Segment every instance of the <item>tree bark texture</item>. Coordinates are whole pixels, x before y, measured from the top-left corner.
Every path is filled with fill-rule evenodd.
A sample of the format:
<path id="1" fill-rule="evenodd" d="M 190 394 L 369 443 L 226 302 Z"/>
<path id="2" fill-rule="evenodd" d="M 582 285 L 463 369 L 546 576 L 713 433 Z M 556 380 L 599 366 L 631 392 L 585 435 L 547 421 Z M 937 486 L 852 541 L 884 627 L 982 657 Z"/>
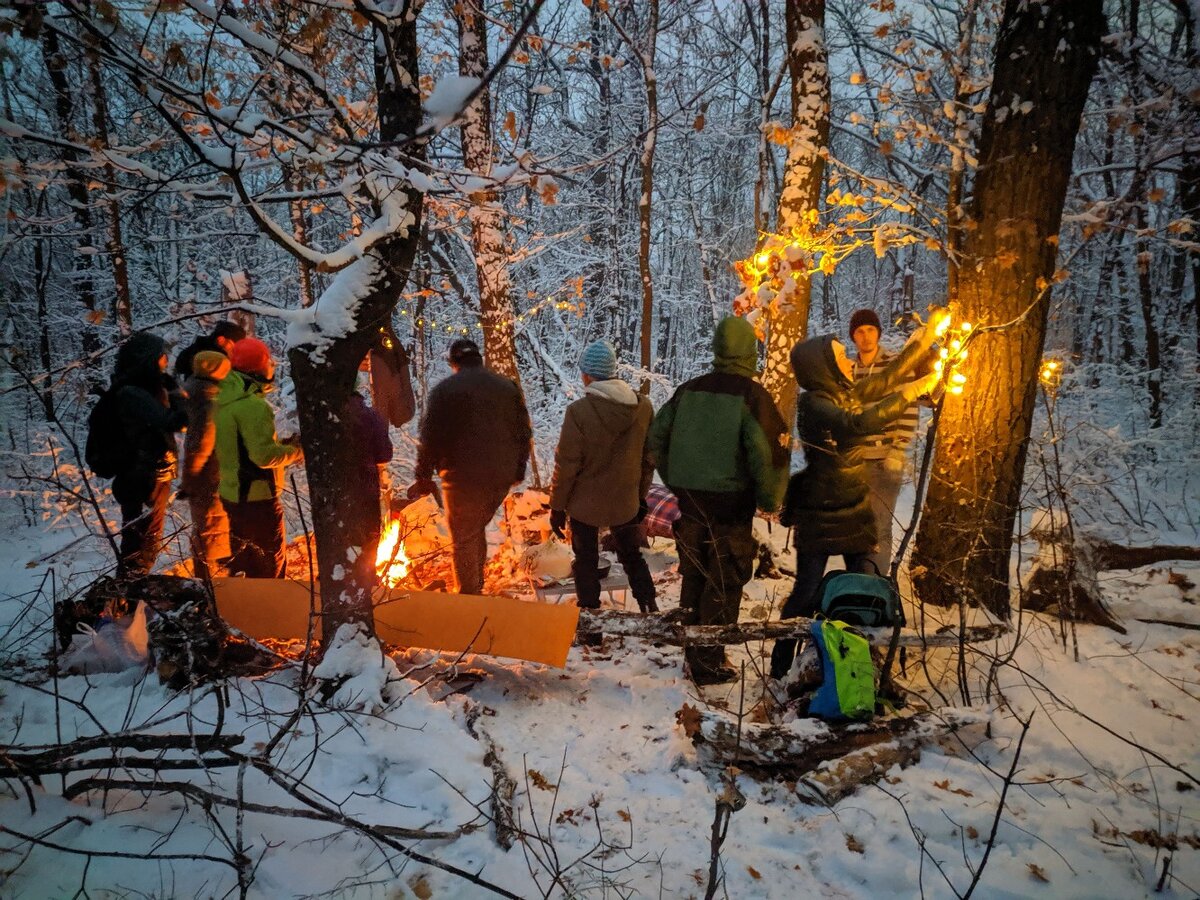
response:
<path id="1" fill-rule="evenodd" d="M 1008 0 L 997 44 L 993 88 L 983 128 L 958 296 L 951 301 L 958 318 L 986 327 L 977 331 L 961 370 L 968 376 L 966 393 L 946 397 L 928 495 L 915 547 L 913 579 L 921 600 L 945 606 L 961 601 L 982 605 L 1003 618 L 1009 617 L 1010 552 L 1037 387 L 1062 210 L 1081 113 L 1096 66 L 1104 20 L 1100 0 L 1030 3 Z"/>
<path id="2" fill-rule="evenodd" d="M 79 164 L 79 153 L 72 149 L 64 149 L 66 186 L 78 232 L 74 248 L 75 254 L 71 276 L 71 284 L 85 312 L 82 333 L 82 348 L 85 355 L 95 353 L 100 346 L 95 319 L 97 293 L 95 277 L 92 210 L 88 194 L 88 178 Z M 43 27 L 41 31 L 43 56 L 54 94 L 54 105 L 60 133 L 70 141 L 78 135 L 74 122 L 76 94 L 68 79 L 66 58 L 59 42 L 57 33 L 53 28 Z"/>
<path id="3" fill-rule="evenodd" d="M 423 195 L 408 183 L 397 185 L 414 220 L 375 244 L 367 254 L 335 277 L 332 291 L 341 277 L 348 277 L 358 286 L 359 300 L 353 329 L 326 344 L 318 355 L 309 344 L 292 348 L 289 357 L 296 390 L 318 556 L 323 640 L 331 639 L 341 624 L 360 623 L 373 633 L 372 593 L 377 583 L 374 560 L 379 530 L 379 498 L 362 479 L 353 477 L 363 448 L 344 429 L 347 402 L 354 387 L 358 367 L 376 337 L 380 323 L 388 322 L 407 280 L 419 238 Z M 395 142 L 416 133 L 421 123 L 416 26 L 412 17 L 397 17 L 385 27 L 377 23 L 375 69 L 381 143 Z M 425 154 L 422 144 L 405 148 L 409 156 Z"/>
<path id="4" fill-rule="evenodd" d="M 513 327 L 515 319 L 511 294 L 504 226 L 504 212 L 495 187 L 488 186 L 470 194 L 468 216 L 471 226 L 471 241 L 477 275 L 485 360 L 489 368 L 519 382 Z M 493 164 L 493 136 L 489 90 L 484 90 L 466 110 L 461 123 L 461 138 L 464 163 L 469 172 L 482 178 L 490 178 Z M 488 70 L 486 19 L 483 14 L 482 0 L 463 0 L 456 5 L 459 30 L 459 70 L 461 75 L 482 79 Z"/>
<path id="5" fill-rule="evenodd" d="M 647 129 L 640 161 L 641 167 L 641 191 L 638 204 L 639 214 L 639 273 L 642 291 L 642 303 L 640 331 L 640 360 L 642 368 L 648 372 L 653 368 L 654 292 L 651 265 L 652 200 L 654 187 L 654 162 L 659 122 L 655 63 L 659 21 L 659 0 L 649 0 L 647 30 L 644 47 L 638 50 L 645 85 L 647 112 Z M 649 393 L 649 379 L 643 379 L 641 391 Z"/>
<path id="6" fill-rule="evenodd" d="M 792 124 L 779 207 L 778 233 L 788 237 L 794 230 L 804 231 L 819 210 L 829 133 L 830 90 L 825 39 L 825 0 L 793 0 L 786 4 L 787 61 L 791 79 L 791 102 Z M 806 337 L 811 300 L 811 277 L 798 277 L 793 291 L 773 302 L 768 321 L 766 363 L 762 381 L 786 421 L 791 422 L 795 415 L 797 387 L 790 365 L 790 352 L 795 345 Z"/>

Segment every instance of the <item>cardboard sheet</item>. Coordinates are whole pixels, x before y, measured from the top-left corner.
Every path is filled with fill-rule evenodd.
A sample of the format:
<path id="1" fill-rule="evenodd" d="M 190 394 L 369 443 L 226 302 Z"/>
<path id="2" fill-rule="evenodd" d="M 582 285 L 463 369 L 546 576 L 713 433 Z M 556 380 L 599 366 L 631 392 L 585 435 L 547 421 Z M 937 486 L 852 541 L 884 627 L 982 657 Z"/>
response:
<path id="1" fill-rule="evenodd" d="M 470 652 L 533 661 L 562 668 L 575 633 L 579 609 L 573 604 L 543 604 L 499 596 L 475 596 L 411 590 L 394 590 L 374 607 L 377 636 L 387 643 L 456 653 L 470 648 Z M 309 585 L 294 581 L 266 579 L 225 578 L 213 580 L 219 612 L 229 624 L 254 638 L 304 639 L 308 628 L 310 603 Z"/>

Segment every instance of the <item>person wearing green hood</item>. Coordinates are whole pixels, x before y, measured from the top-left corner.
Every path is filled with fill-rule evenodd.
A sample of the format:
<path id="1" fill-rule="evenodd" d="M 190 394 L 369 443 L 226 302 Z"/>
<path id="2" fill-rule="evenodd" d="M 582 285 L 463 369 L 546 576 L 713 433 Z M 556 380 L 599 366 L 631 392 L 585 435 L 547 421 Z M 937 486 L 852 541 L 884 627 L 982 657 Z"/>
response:
<path id="1" fill-rule="evenodd" d="M 718 323 L 713 340 L 713 370 L 680 386 L 656 416 L 649 434 L 650 450 L 664 483 L 678 497 L 681 515 L 674 527 L 681 577 L 680 608 L 688 611 L 687 624 L 733 624 L 738 620 L 742 590 L 751 577 L 755 553 L 752 525 L 755 510 L 772 511 L 779 506 L 785 489 L 789 463 L 788 430 L 768 392 L 757 382 L 757 340 L 752 326 L 746 320 L 730 316 Z M 686 647 L 685 655 L 692 679 L 698 684 L 722 683 L 738 677 L 719 647 Z"/>

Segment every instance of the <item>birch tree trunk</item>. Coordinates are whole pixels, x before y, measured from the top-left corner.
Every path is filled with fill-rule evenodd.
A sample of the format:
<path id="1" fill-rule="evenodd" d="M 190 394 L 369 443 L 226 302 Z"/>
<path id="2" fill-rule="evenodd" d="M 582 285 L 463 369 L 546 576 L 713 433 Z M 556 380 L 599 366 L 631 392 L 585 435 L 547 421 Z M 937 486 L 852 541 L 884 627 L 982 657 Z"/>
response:
<path id="1" fill-rule="evenodd" d="M 518 382 L 519 378 L 513 334 L 514 311 L 511 295 L 504 227 L 504 214 L 496 189 L 490 186 L 471 193 L 468 213 L 478 284 L 485 360 L 489 368 Z M 461 125 L 462 152 L 465 165 L 470 172 L 484 178 L 490 177 L 493 163 L 493 137 L 489 90 L 484 90 L 464 112 Z M 488 70 L 486 21 L 480 0 L 462 0 L 455 6 L 459 30 L 459 70 L 461 75 L 482 79 Z"/>
<path id="2" fill-rule="evenodd" d="M 791 99 L 792 125 L 779 208 L 778 231 L 784 235 L 806 228 L 819 209 L 829 132 L 830 93 L 824 28 L 826 0 L 795 0 L 786 4 L 787 61 L 791 79 Z M 794 289 L 777 299 L 769 315 L 766 360 L 762 381 L 786 421 L 791 422 L 795 415 L 797 387 L 790 365 L 790 353 L 794 345 L 805 338 L 811 302 L 811 277 L 797 277 Z"/>
<path id="3" fill-rule="evenodd" d="M 1100 0 L 1064 0 L 1045 4 L 1008 0 L 996 49 L 993 88 L 982 131 L 979 160 L 959 281 L 958 316 L 980 326 L 962 370 L 968 379 L 965 394 L 946 396 L 928 494 L 915 547 L 913 579 L 921 600 L 947 606 L 959 601 L 981 605 L 1005 619 L 1009 614 L 1010 553 L 1037 387 L 1062 210 L 1081 113 L 1097 63 L 1100 39 L 1105 26 Z"/>

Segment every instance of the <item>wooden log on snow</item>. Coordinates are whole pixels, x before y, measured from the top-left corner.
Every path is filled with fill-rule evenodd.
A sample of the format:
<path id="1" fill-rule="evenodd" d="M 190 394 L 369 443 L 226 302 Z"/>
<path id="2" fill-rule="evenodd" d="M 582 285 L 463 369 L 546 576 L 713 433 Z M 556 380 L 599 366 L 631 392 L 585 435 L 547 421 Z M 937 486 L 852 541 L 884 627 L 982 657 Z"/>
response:
<path id="1" fill-rule="evenodd" d="M 743 721 L 740 726 L 729 714 L 716 711 L 694 711 L 691 727 L 684 721 L 694 743 L 725 765 L 772 775 L 808 776 L 809 782 L 800 796 L 830 803 L 852 792 L 859 784 L 886 771 L 892 765 L 912 758 L 919 747 L 965 726 L 987 722 L 987 713 L 972 708 L 949 708 L 844 725 L 832 725 L 818 719 L 804 719 L 785 725 L 760 725 Z M 822 768 L 822 764 L 832 761 L 839 763 Z"/>
<path id="2" fill-rule="evenodd" d="M 604 610 L 580 610 L 577 633 L 584 634 L 601 632 L 608 635 L 640 638 L 650 641 L 678 646 L 693 645 L 727 645 L 808 636 L 813 619 L 797 618 L 780 621 L 742 622 L 730 625 L 687 626 L 680 622 L 681 615 L 677 609 L 661 614 L 646 614 Z M 911 629 L 902 629 L 898 646 L 914 648 L 935 647 L 957 647 L 961 643 L 979 643 L 997 639 L 1008 632 L 1009 627 L 1000 623 L 981 626 L 969 626 L 960 634 L 958 628 L 951 626 L 923 635 Z M 873 646 L 888 646 L 892 636 L 892 628 L 859 628 Z"/>

